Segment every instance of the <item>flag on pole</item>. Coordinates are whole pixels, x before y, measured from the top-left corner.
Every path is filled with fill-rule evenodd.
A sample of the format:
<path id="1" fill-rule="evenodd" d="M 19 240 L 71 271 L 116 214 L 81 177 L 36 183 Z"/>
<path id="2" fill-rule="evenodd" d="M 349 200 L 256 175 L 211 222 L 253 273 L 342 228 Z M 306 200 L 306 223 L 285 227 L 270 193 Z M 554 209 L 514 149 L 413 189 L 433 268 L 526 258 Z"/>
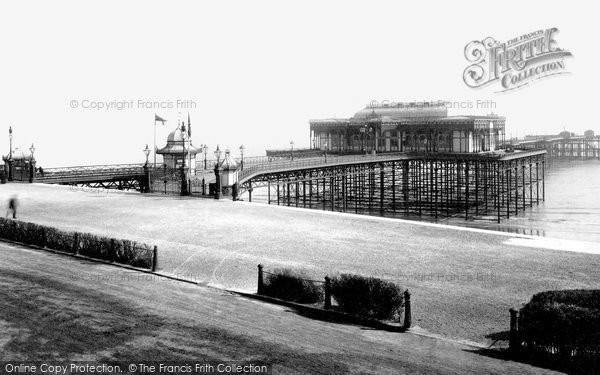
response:
<path id="1" fill-rule="evenodd" d="M 188 111 L 188 137 L 192 138 L 191 137 L 191 124 L 190 115 Z"/>
<path id="2" fill-rule="evenodd" d="M 162 124 L 163 126 L 164 124 L 167 120 L 166 120 L 155 114 L 155 122 L 158 121 L 160 121 Z"/>

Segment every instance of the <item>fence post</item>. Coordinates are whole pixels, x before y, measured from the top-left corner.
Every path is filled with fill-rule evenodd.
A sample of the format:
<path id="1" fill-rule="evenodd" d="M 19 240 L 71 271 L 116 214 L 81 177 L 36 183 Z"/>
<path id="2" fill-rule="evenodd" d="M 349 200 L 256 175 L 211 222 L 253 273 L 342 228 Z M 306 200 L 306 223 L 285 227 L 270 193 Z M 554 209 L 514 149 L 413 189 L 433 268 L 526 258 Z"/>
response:
<path id="1" fill-rule="evenodd" d="M 518 311 L 510 307 L 509 313 L 510 311 L 510 320 L 509 343 L 509 349 L 512 351 L 518 351 L 519 347 L 518 336 L 518 325 L 517 321 L 518 317 Z"/>
<path id="2" fill-rule="evenodd" d="M 259 264 L 258 267 L 258 275 L 257 294 L 259 294 L 259 295 L 263 293 L 264 286 L 263 281 L 263 268 L 262 264 Z"/>
<path id="3" fill-rule="evenodd" d="M 74 240 L 73 245 L 73 253 L 77 254 L 78 253 L 79 245 L 79 233 L 75 232 L 73 236 Z"/>
<path id="4" fill-rule="evenodd" d="M 324 295 L 325 299 L 324 304 L 324 309 L 328 310 L 331 309 L 331 281 L 329 277 L 325 275 L 325 280 Z"/>
<path id="5" fill-rule="evenodd" d="M 151 270 L 152 272 L 156 272 L 157 264 L 157 258 L 158 254 L 157 247 L 156 244 L 153 248 L 152 264 L 152 268 Z"/>
<path id="6" fill-rule="evenodd" d="M 407 288 L 407 290 L 404 293 L 405 306 L 404 317 L 404 329 L 407 329 L 411 327 L 411 323 L 412 319 L 411 314 L 411 302 L 410 297 L 411 295 Z"/>
<path id="7" fill-rule="evenodd" d="M 46 231 L 45 227 L 40 227 L 41 235 L 41 241 L 40 246 L 44 248 L 46 247 L 47 241 Z"/>

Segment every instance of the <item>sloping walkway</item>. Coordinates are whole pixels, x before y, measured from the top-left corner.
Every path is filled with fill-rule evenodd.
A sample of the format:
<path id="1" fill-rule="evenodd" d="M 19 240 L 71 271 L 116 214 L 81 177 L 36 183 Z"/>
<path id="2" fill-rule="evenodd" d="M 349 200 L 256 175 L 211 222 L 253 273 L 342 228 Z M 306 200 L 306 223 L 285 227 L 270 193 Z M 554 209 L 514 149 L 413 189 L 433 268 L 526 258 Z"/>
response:
<path id="1" fill-rule="evenodd" d="M 151 361 L 208 362 L 240 362 L 273 364 L 274 374 L 322 374 L 355 373 L 390 374 L 517 374 L 542 374 L 548 371 L 522 364 L 495 359 L 473 353 L 470 347 L 451 342 L 412 335 L 364 329 L 360 327 L 327 323 L 304 318 L 284 308 L 250 300 L 217 290 L 183 283 L 153 278 L 149 275 L 0 242 L 0 326 L 4 333 L 0 339 L 0 361 L 76 361 L 80 360 L 104 362 L 138 363 Z"/>

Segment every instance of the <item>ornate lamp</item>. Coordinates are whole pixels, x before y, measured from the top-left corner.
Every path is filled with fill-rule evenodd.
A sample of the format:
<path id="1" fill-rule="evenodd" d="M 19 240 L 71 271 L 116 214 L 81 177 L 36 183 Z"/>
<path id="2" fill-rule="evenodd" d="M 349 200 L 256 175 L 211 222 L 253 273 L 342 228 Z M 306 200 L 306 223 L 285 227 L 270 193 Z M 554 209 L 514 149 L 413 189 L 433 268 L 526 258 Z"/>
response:
<path id="1" fill-rule="evenodd" d="M 150 150 L 148 146 L 148 144 L 146 144 L 146 146 L 144 150 L 143 151 L 146 157 L 146 161 L 145 165 L 149 164 L 148 163 L 148 160 L 150 152 Z"/>
<path id="2" fill-rule="evenodd" d="M 241 155 L 241 163 L 240 167 L 242 171 L 243 170 L 244 162 L 244 150 L 245 148 L 243 144 L 239 147 L 239 148 Z"/>
<path id="3" fill-rule="evenodd" d="M 188 188 L 186 170 L 186 156 L 185 143 L 187 134 L 186 131 L 185 126 L 182 122 L 181 129 L 181 134 L 183 151 L 182 155 L 181 176 L 182 180 L 181 187 L 181 194 L 182 196 L 190 194 L 188 192 Z"/>
<path id="4" fill-rule="evenodd" d="M 31 146 L 29 149 L 31 154 L 30 159 L 31 160 L 35 159 L 34 158 L 34 156 L 35 148 L 33 142 Z"/>
<path id="5" fill-rule="evenodd" d="M 222 152 L 219 148 L 219 145 L 217 145 L 217 147 L 215 151 L 214 150 L 214 154 L 217 160 L 217 165 L 219 164 L 220 158 L 222 154 Z"/>
<path id="6" fill-rule="evenodd" d="M 204 154 L 204 168 L 206 171 L 207 167 L 207 153 L 208 147 L 205 143 L 202 147 L 202 150 Z"/>
<path id="7" fill-rule="evenodd" d="M 220 158 L 222 154 L 222 151 L 220 150 L 218 145 L 217 144 L 217 148 L 214 152 L 214 154 L 217 160 L 214 170 L 215 172 L 215 179 L 216 177 L 215 184 L 215 199 L 221 199 L 222 195 L 221 179 Z"/>

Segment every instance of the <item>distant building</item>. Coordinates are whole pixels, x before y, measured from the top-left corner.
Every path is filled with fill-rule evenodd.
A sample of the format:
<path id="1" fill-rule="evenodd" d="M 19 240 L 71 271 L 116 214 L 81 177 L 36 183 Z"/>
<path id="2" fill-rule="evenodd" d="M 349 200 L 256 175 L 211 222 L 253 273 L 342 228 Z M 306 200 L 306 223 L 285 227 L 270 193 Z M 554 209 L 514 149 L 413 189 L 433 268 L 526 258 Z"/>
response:
<path id="1" fill-rule="evenodd" d="M 595 132 L 592 130 L 588 130 L 584 132 L 584 137 L 587 138 L 594 138 L 595 136 Z"/>
<path id="2" fill-rule="evenodd" d="M 357 112 L 353 117 L 345 119 L 330 119 L 310 120 L 311 144 L 313 149 L 326 150 L 332 152 L 381 152 L 404 151 L 430 152 L 472 153 L 497 150 L 505 141 L 505 118 L 494 114 L 482 116 L 448 116 L 446 105 L 442 102 L 420 102 L 418 103 L 400 103 L 390 106 L 367 107 Z"/>

